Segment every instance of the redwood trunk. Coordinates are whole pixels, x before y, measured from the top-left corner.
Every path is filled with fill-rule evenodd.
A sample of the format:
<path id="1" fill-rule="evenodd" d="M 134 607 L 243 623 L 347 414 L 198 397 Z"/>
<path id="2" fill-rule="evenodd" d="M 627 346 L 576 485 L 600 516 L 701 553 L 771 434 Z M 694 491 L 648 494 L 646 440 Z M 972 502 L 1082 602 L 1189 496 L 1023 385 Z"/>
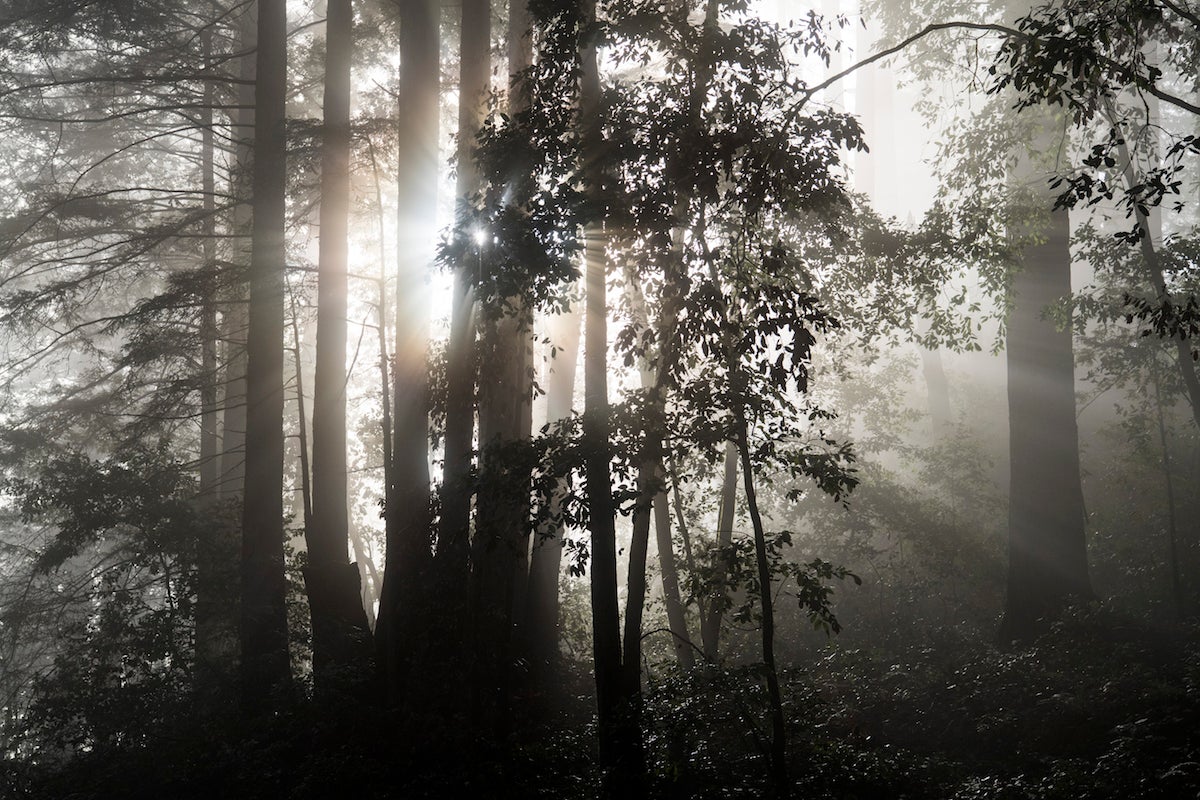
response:
<path id="1" fill-rule="evenodd" d="M 431 535 L 429 455 L 428 316 L 424 282 L 434 258 L 438 172 L 440 57 L 440 4 L 431 0 L 406 0 L 401 4 L 398 178 L 398 260 L 391 416 L 393 441 L 385 506 L 386 553 L 376 637 L 380 663 L 391 702 L 401 701 L 419 625 L 427 615 L 421 611 L 431 573 Z"/>
<path id="2" fill-rule="evenodd" d="M 348 561 L 348 521 L 346 432 L 348 233 L 350 196 L 351 127 L 350 122 L 351 67 L 353 10 L 351 0 L 327 0 L 326 45 L 320 212 L 317 325 L 312 434 L 312 525 L 305 529 L 309 560 L 304 572 L 312 622 L 314 679 L 319 690 L 332 676 L 364 661 L 369 633 L 361 598 L 361 581 L 357 566 Z"/>
<path id="3" fill-rule="evenodd" d="M 243 514 L 241 632 L 243 703 L 250 713 L 261 711 L 274 697 L 290 689 L 291 678 L 289 658 L 284 563 L 283 480 L 284 451 L 283 414 L 285 223 L 285 193 L 286 5 L 284 0 L 259 0 L 258 8 L 256 115 L 253 192 L 253 219 L 247 355 L 247 405 L 244 507 Z"/>

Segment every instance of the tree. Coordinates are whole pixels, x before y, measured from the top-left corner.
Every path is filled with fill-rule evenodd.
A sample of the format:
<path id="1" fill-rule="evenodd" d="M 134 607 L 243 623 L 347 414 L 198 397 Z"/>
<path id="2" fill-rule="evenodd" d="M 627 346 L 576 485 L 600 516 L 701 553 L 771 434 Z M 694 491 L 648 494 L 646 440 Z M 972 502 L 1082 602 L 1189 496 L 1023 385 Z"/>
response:
<path id="1" fill-rule="evenodd" d="M 351 117 L 350 111 L 353 8 L 350 0 L 330 0 L 327 5 L 324 116 L 322 135 L 322 154 L 316 372 L 314 391 L 312 467 L 313 515 L 311 528 L 306 530 L 308 553 L 305 580 L 312 618 L 314 671 L 319 682 L 327 680 L 331 669 L 358 667 L 364 656 L 363 645 L 370 633 L 360 597 L 360 579 L 357 565 L 348 562 L 348 517 L 346 447 L 346 383 L 348 232 L 350 203 Z"/>
<path id="2" fill-rule="evenodd" d="M 608 348 L 606 286 L 608 267 L 605 197 L 602 193 L 605 180 L 605 141 L 597 47 L 598 29 L 595 0 L 582 0 L 578 10 L 580 75 L 579 104 L 582 181 L 598 215 L 584 231 L 585 282 L 584 351 L 585 402 L 582 431 L 585 457 L 586 498 L 591 548 L 590 576 L 594 667 L 599 724 L 599 745 L 607 795 L 635 797 L 645 794 L 645 766 L 637 710 L 623 674 L 619 607 L 617 597 L 617 553 L 610 462 L 612 456 L 607 376 Z"/>
<path id="3" fill-rule="evenodd" d="M 472 274 L 480 269 L 485 237 L 479 237 L 473 254 L 462 250 L 455 265 L 450 330 L 446 356 L 447 385 L 443 475 L 435 568 L 439 595 L 444 598 L 443 619 L 436 634 L 442 643 L 438 657 L 462 664 L 452 655 L 462 644 L 467 622 L 463 590 L 470 582 L 470 514 L 473 483 L 473 437 L 475 425 L 475 391 L 476 357 L 473 311 L 475 303 Z M 460 46 L 459 119 L 456 196 L 456 213 L 460 231 L 469 231 L 480 181 L 473 156 L 475 135 L 484 121 L 490 77 L 491 0 L 467 0 L 462 6 L 462 37 Z"/>
<path id="4" fill-rule="evenodd" d="M 386 479 L 385 515 L 387 540 L 384 582 L 376 631 L 380 664 L 393 702 L 401 695 L 431 577 L 431 535 L 429 449 L 428 317 L 424 277 L 434 258 L 433 238 L 438 178 L 440 43 L 439 5 L 428 0 L 412 0 L 400 7 L 401 72 L 398 105 L 398 262 L 395 317 L 396 336 L 392 392 L 393 437 Z"/>
<path id="5" fill-rule="evenodd" d="M 285 108 L 286 86 L 286 9 L 284 0 L 260 0 L 258 10 L 252 248 L 250 270 L 246 381 L 247 410 L 242 559 L 241 650 L 242 703 L 252 714 L 268 706 L 275 695 L 290 690 L 291 675 L 285 593 L 283 506 L 283 396 L 286 149 Z"/>
<path id="6" fill-rule="evenodd" d="M 531 460 L 522 454 L 528 451 L 532 425 L 531 330 L 533 311 L 520 291 L 506 297 L 484 296 L 480 298 L 479 419 L 480 467 L 475 534 L 472 544 L 471 609 L 474 631 L 473 715 L 480 721 L 488 720 L 504 736 L 510 723 L 510 701 L 515 615 L 523 606 L 520 592 L 528 573 Z M 511 116 L 527 111 L 530 101 L 524 80 L 533 58 L 529 16 L 523 0 L 509 3 L 507 39 L 509 83 L 507 113 Z M 518 213 L 524 212 L 533 190 L 528 184 L 527 165 L 517 162 L 505 184 L 506 204 Z"/>

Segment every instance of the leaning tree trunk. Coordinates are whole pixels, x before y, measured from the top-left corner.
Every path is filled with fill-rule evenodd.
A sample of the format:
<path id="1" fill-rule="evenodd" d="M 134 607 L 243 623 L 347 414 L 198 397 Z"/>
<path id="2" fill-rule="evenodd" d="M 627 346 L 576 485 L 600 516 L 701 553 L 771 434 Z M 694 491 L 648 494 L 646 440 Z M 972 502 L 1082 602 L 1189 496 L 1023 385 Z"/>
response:
<path id="1" fill-rule="evenodd" d="M 286 140 L 285 121 L 286 79 L 286 4 L 284 0 L 260 0 L 258 22 L 255 149 L 254 158 L 252 252 L 250 271 L 245 478 L 243 516 L 241 636 L 243 706 L 251 713 L 263 711 L 274 697 L 289 690 L 291 681 L 288 641 L 284 563 L 283 484 L 284 449 L 283 408 L 285 233 Z"/>
<path id="2" fill-rule="evenodd" d="M 664 489 L 655 496 L 653 508 L 657 549 L 664 602 L 673 649 L 678 663 L 684 669 L 690 669 L 695 666 L 695 653 L 686 618 L 685 608 L 681 599 L 678 568 L 674 550 L 668 492 Z M 666 486 L 666 472 L 660 468 L 658 479 L 661 485 Z"/>
<path id="3" fill-rule="evenodd" d="M 762 614 L 761 645 L 766 678 L 772 733 L 770 752 L 770 765 L 772 781 L 777 797 L 786 797 L 788 793 L 788 781 L 786 763 L 786 729 L 774 649 L 774 613 L 771 574 L 767 553 L 764 527 L 758 506 L 749 447 L 748 428 L 743 408 L 736 412 L 737 422 L 736 443 L 741 465 L 744 490 L 754 536 L 759 596 Z"/>
<path id="4" fill-rule="evenodd" d="M 399 116 L 397 274 L 391 420 L 392 439 L 385 504 L 386 546 L 384 573 L 376 631 L 377 652 L 389 699 L 394 704 L 401 702 L 416 642 L 426 638 L 418 630 L 428 615 L 422 605 L 433 594 L 426 589 L 432 576 L 429 451 L 428 314 L 424 281 L 434 257 L 438 176 L 440 57 L 440 4 L 434 0 L 405 0 L 401 4 Z"/>

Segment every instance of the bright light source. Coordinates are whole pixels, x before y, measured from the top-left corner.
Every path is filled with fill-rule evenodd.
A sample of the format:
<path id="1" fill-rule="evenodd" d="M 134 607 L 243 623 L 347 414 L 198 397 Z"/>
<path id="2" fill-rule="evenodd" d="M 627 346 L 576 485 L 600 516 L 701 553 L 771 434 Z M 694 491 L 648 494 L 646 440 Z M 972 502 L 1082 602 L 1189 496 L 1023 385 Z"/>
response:
<path id="1" fill-rule="evenodd" d="M 481 227 L 475 227 L 472 231 L 472 236 L 477 246 L 482 247 L 487 241 L 487 231 Z"/>

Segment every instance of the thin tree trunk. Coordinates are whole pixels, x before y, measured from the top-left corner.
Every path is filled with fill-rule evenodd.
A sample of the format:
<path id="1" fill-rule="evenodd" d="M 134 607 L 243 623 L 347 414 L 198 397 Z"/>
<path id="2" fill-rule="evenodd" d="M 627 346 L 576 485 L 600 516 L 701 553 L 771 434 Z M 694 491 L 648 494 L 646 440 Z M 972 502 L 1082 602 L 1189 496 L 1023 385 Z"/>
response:
<path id="1" fill-rule="evenodd" d="M 213 513 L 219 505 L 220 487 L 219 381 L 217 304 L 215 296 L 210 294 L 203 301 L 200 324 L 202 381 L 199 480 L 199 503 L 209 520 L 197 542 L 196 555 L 196 596 L 195 617 L 196 683 L 205 708 L 224 709 L 227 692 L 234 686 L 236 655 L 236 606 L 232 599 L 236 596 L 235 573 L 230 572 L 236 563 L 236 549 L 222 515 Z M 200 117 L 202 186 L 204 220 L 201 268 L 215 278 L 217 274 L 217 237 L 214 123 L 215 84 L 206 80 Z M 212 33 L 207 29 L 200 35 L 206 68 L 211 60 Z"/>
<path id="2" fill-rule="evenodd" d="M 286 144 L 285 118 L 286 80 L 286 3 L 282 0 L 259 0 L 253 197 L 254 204 L 247 355 L 247 401 L 245 479 L 243 522 L 241 628 L 243 705 L 250 714 L 262 711 L 274 697 L 290 691 L 291 677 L 288 647 L 283 512 L 283 404 Z"/>
<path id="3" fill-rule="evenodd" d="M 295 292 L 284 282 L 290 308 L 292 346 L 289 350 L 292 354 L 296 388 L 297 450 L 299 464 L 298 473 L 302 506 L 302 521 L 306 530 L 313 526 L 313 507 L 311 473 L 311 468 L 309 456 L 310 448 L 303 376 L 302 352 L 299 316 L 296 306 Z"/>
<path id="4" fill-rule="evenodd" d="M 428 617 L 424 604 L 430 601 L 432 519 L 429 464 L 428 305 L 424 279 L 434 259 L 438 176 L 440 63 L 440 4 L 432 0 L 405 0 L 401 3 L 398 176 L 397 281 L 396 286 L 391 459 L 385 501 L 386 553 L 379 614 L 375 630 L 378 658 L 391 704 L 402 702 L 417 641 L 427 638 L 417 633 Z"/>
<path id="5" fill-rule="evenodd" d="M 619 605 L 617 597 L 617 553 L 610 469 L 611 447 L 607 374 L 606 236 L 602 218 L 585 229 L 585 403 L 583 426 L 591 550 L 590 587 L 592 614 L 594 670 L 597 696 L 600 755 L 606 797 L 640 797 L 646 794 L 645 764 L 636 706 L 632 703 L 623 676 Z M 584 185 L 597 201 L 603 173 L 603 143 L 600 83 L 594 31 L 581 42 L 580 116 L 582 121 L 583 157 L 582 171 Z M 582 0 L 580 11 L 585 31 L 595 27 L 595 0 Z"/>
<path id="6" fill-rule="evenodd" d="M 774 618 L 770 568 L 768 562 L 764 528 L 758 506 L 753 477 L 753 466 L 750 459 L 747 425 L 743 411 L 738 409 L 737 448 L 740 456 L 745 496 L 753 528 L 760 599 L 762 614 L 761 640 L 772 726 L 770 761 L 772 781 L 778 797 L 788 797 L 788 782 L 786 762 L 786 730 L 774 650 Z"/>
<path id="7" fill-rule="evenodd" d="M 232 244 L 234 269 L 223 281 L 224 310 L 222 322 L 222 338 L 224 343 L 225 379 L 222 421 L 222 449 L 220 463 L 219 489 L 222 500 L 231 501 L 242 497 L 245 477 L 246 385 L 246 346 L 248 322 L 248 271 L 251 254 L 252 222 L 252 193 L 255 126 L 255 81 L 257 65 L 255 51 L 257 31 L 257 3 L 248 3 L 238 22 L 240 58 L 238 68 L 240 83 L 237 90 L 239 108 L 233 114 L 233 137 L 235 141 L 235 161 L 232 191 L 237 200 L 232 212 Z"/>
<path id="8" fill-rule="evenodd" d="M 717 550 L 723 554 L 732 544 L 732 534 L 735 514 L 738 472 L 738 453 L 734 442 L 727 442 L 726 447 L 722 488 L 718 511 Z M 701 628 L 703 650 L 707 661 L 716 664 L 720 650 L 720 634 L 724 611 L 726 592 L 725 585 L 727 577 L 722 558 L 714 573 L 714 589 L 712 595 L 701 602 L 705 607 Z"/>
<path id="9" fill-rule="evenodd" d="M 200 326 L 202 372 L 199 481 L 199 494 L 207 505 L 217 498 L 219 474 L 218 392 L 217 307 L 214 297 L 210 295 L 202 302 Z M 202 270 L 215 274 L 217 257 L 216 246 L 217 229 L 216 225 L 214 119 L 212 108 L 215 103 L 215 88 L 213 82 L 209 80 L 204 82 L 204 103 L 200 112 L 202 203 L 203 218 Z M 211 30 L 205 29 L 201 34 L 201 45 L 204 55 L 206 70 L 211 57 Z"/>
<path id="10" fill-rule="evenodd" d="M 1135 219 L 1139 227 L 1144 233 L 1140 240 L 1140 246 L 1150 282 L 1160 302 L 1166 302 L 1171 299 L 1160 260 L 1152 236 L 1152 229 L 1149 217 L 1139 206 L 1135 205 Z M 1186 391 L 1194 422 L 1200 430 L 1200 381 L 1192 355 L 1190 342 L 1178 336 L 1172 336 L 1180 376 Z M 1131 189 L 1139 183 L 1132 155 L 1122 139 L 1118 145 L 1118 154 L 1123 163 L 1123 175 L 1127 188 Z M 1112 123 L 1116 125 L 1115 116 L 1110 108 L 1108 113 Z"/>
<path id="11" fill-rule="evenodd" d="M 1174 490 L 1169 447 L 1163 409 L 1160 383 L 1157 374 L 1157 366 L 1152 359 L 1150 364 L 1155 395 L 1155 404 L 1158 431 L 1163 454 L 1162 464 L 1166 497 L 1169 547 L 1168 558 L 1171 573 L 1172 593 L 1178 619 L 1183 622 L 1187 617 L 1187 604 L 1183 593 L 1180 567 Z"/>
<path id="12" fill-rule="evenodd" d="M 674 553 L 668 493 L 662 490 L 654 499 L 653 507 L 657 547 L 662 583 L 663 596 L 673 648 L 680 667 L 686 670 L 695 667 L 695 655 L 680 592 L 678 569 Z M 665 471 L 660 470 L 658 479 L 663 486 L 666 480 Z"/>
<path id="13" fill-rule="evenodd" d="M 557 672 L 560 647 L 559 608 L 559 584 L 563 546 L 562 525 L 549 525 L 539 531 L 532 546 L 522 636 L 526 658 L 530 665 L 530 679 L 539 696 L 547 696 L 552 690 Z M 545 379 L 547 424 L 551 425 L 570 417 L 572 413 L 581 333 L 582 305 L 576 301 L 565 313 L 550 320 L 548 333 L 549 373 Z M 552 517 L 558 513 L 560 496 L 566 492 L 565 481 L 560 480 L 555 495 L 548 500 Z"/>
<path id="14" fill-rule="evenodd" d="M 667 356 L 662 345 L 666 335 L 661 324 L 658 336 L 660 347 L 659 368 L 651 366 L 652 354 L 643 354 L 638 358 L 642 389 L 648 392 L 642 453 L 637 466 L 636 493 L 629 552 L 622 660 L 627 692 L 636 703 L 640 697 L 642 623 L 647 586 L 646 571 L 649 538 L 654 498 L 661 493 L 662 454 L 661 449 L 661 420 L 665 406 L 665 392 L 663 386 L 663 361 Z M 645 330 L 650 328 L 649 312 L 632 265 L 626 265 L 626 293 L 632 324 Z"/>

